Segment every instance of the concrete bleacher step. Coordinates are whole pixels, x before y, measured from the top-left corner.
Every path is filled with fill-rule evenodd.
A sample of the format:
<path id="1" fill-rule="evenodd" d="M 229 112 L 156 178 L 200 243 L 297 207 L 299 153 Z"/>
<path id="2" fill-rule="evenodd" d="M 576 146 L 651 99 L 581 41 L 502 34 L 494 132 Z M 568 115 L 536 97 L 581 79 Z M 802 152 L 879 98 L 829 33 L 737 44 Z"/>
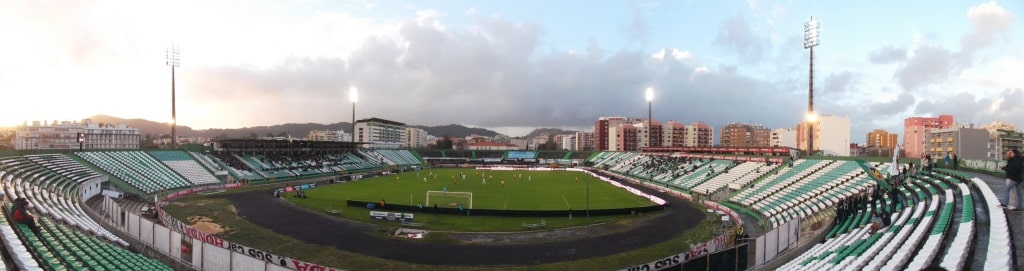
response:
<path id="1" fill-rule="evenodd" d="M 945 244 L 945 239 L 948 235 L 951 220 L 956 203 L 953 191 L 947 184 L 938 181 L 934 179 L 925 178 L 925 182 L 929 183 L 942 189 L 939 194 L 942 198 L 943 205 L 935 215 L 934 223 L 928 231 L 924 241 L 917 249 L 916 253 L 912 255 L 911 261 L 907 265 L 906 269 L 917 270 L 929 266 L 941 255 L 940 251 Z"/>

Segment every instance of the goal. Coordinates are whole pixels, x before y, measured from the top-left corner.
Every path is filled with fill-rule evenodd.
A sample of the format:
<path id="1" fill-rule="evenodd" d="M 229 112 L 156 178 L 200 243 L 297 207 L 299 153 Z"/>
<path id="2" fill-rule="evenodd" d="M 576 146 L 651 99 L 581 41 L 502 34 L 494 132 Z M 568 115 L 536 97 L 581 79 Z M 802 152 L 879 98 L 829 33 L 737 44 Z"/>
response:
<path id="1" fill-rule="evenodd" d="M 430 191 L 426 191 L 426 206 L 432 206 L 431 203 L 432 202 L 440 207 L 453 208 L 457 208 L 460 204 L 469 209 L 473 209 L 473 196 L 472 192 L 458 192 Z"/>

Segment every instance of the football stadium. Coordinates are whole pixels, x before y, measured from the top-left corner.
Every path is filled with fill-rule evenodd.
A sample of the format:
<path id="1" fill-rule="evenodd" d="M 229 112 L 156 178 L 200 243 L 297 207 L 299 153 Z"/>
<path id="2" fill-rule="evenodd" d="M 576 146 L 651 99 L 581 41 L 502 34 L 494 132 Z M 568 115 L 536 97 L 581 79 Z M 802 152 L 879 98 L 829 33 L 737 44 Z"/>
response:
<path id="1" fill-rule="evenodd" d="M 992 187 L 1002 180 L 982 170 L 916 169 L 901 161 L 798 157 L 787 148 L 649 148 L 637 152 L 499 151 L 364 149 L 347 144 L 306 141 L 232 140 L 206 147 L 197 145 L 178 150 L 77 151 L 14 155 L 0 157 L 0 174 L 6 199 L 2 228 L 6 260 L 20 270 L 342 270 L 393 269 L 466 270 L 536 269 L 669 270 L 816 270 L 840 268 L 854 270 L 917 270 L 938 265 L 949 270 L 1009 270 L 1015 265 L 1010 226 Z M 27 209 L 37 217 L 35 227 L 13 221 L 16 199 L 27 199 Z"/>
<path id="2" fill-rule="evenodd" d="M 624 271 L 687 270 L 1024 270 L 1024 130 L 1024 93 L 1018 73 L 1024 66 L 1019 15 L 1024 1 L 891 2 L 743 1 L 190 1 L 148 2 L 111 1 L 0 1 L 0 146 L 0 270 L 338 271 L 343 270 L 619 270 Z"/>

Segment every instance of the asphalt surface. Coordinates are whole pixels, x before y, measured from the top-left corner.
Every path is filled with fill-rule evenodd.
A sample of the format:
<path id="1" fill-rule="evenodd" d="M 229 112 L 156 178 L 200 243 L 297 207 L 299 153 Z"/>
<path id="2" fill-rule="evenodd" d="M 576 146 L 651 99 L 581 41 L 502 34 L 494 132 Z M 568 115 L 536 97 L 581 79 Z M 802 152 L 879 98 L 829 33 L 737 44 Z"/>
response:
<path id="1" fill-rule="evenodd" d="M 270 191 L 258 191 L 228 195 L 228 199 L 233 203 L 239 214 L 252 223 L 269 229 L 277 233 L 295 238 L 309 243 L 335 247 L 341 250 L 387 259 L 420 264 L 441 265 L 528 265 L 559 262 L 606 256 L 647 247 L 668 240 L 681 233 L 696 227 L 705 216 L 701 211 L 691 206 L 687 201 L 638 185 L 626 183 L 631 186 L 647 193 L 661 197 L 668 202 L 667 214 L 650 220 L 645 224 L 631 230 L 596 237 L 534 244 L 482 245 L 456 245 L 431 243 L 384 237 L 376 233 L 378 226 L 354 221 L 342 220 L 316 213 L 274 198 Z"/>

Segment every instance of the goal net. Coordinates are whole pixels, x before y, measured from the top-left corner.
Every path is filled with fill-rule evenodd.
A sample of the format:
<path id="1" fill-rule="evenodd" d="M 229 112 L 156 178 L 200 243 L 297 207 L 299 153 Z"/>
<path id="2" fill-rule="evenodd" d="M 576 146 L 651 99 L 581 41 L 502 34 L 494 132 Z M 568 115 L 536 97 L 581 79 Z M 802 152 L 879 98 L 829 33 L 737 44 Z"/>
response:
<path id="1" fill-rule="evenodd" d="M 472 192 L 457 192 L 431 191 L 427 191 L 426 196 L 426 206 L 434 206 L 431 204 L 436 204 L 440 207 L 453 208 L 457 208 L 460 204 L 469 209 L 473 209 L 473 196 Z"/>

